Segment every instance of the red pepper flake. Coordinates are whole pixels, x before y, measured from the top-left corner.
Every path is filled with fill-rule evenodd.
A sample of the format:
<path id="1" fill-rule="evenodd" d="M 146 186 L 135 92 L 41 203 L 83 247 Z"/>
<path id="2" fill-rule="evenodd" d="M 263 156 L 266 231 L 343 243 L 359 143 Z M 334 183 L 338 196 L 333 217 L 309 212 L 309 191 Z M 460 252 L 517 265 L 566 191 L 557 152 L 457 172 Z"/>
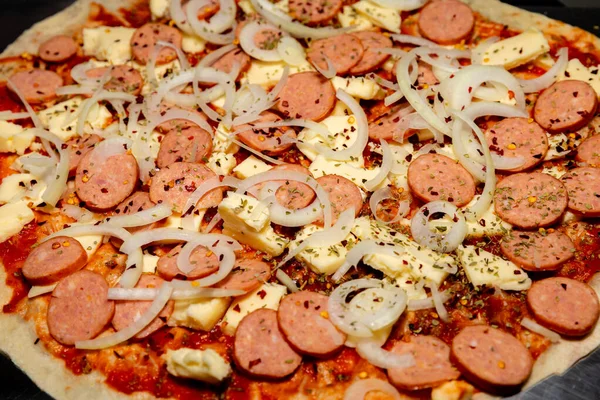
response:
<path id="1" fill-rule="evenodd" d="M 238 303 L 235 307 L 234 305 L 233 311 L 237 312 L 241 312 L 241 309 Z"/>
<path id="2" fill-rule="evenodd" d="M 247 368 L 251 369 L 255 366 L 261 363 L 262 362 L 260 358 L 259 358 L 255 360 L 251 360 L 249 363 L 249 367 Z"/>
<path id="3" fill-rule="evenodd" d="M 264 298 L 266 295 L 267 294 L 265 290 L 260 290 L 262 291 L 257 292 L 257 294 L 261 299 L 265 299 Z"/>

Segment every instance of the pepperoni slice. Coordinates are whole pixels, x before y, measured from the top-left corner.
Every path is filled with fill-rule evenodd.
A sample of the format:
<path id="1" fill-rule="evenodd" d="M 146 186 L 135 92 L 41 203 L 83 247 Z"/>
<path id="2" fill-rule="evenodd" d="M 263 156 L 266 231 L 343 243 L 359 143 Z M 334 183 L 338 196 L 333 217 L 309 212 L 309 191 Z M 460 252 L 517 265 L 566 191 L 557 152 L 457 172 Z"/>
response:
<path id="1" fill-rule="evenodd" d="M 377 69 L 389 59 L 390 55 L 379 51 L 377 49 L 394 47 L 391 39 L 379 32 L 371 31 L 361 31 L 351 34 L 360 40 L 364 49 L 364 54 L 358 63 L 350 69 L 350 74 L 355 75 L 363 75 Z"/>
<path id="2" fill-rule="evenodd" d="M 28 103 L 33 104 L 40 104 L 52 100 L 56 98 L 56 90 L 63 85 L 63 79 L 56 72 L 39 69 L 32 69 L 32 70 L 17 72 L 10 77 L 10 81 L 20 92 Z"/>
<path id="3" fill-rule="evenodd" d="M 114 315 L 112 319 L 112 325 L 118 331 L 126 328 L 132 324 L 142 315 L 146 312 L 151 305 L 153 301 L 131 301 L 116 301 Z M 174 305 L 174 301 L 169 301 L 154 320 L 149 323 L 145 328 L 134 336 L 134 338 L 143 339 L 164 326 L 171 315 L 173 311 Z M 154 275 L 147 274 L 143 274 L 134 288 L 160 288 L 164 282 L 164 280 Z"/>
<path id="4" fill-rule="evenodd" d="M 534 361 L 527 348 L 516 338 L 510 334 L 495 328 L 483 325 L 474 325 L 463 328 L 453 340 L 451 348 L 451 359 L 465 377 L 482 389 L 495 393 L 506 394 L 516 391 L 530 375 Z"/>
<path id="5" fill-rule="evenodd" d="M 408 171 L 408 183 L 411 190 L 416 197 L 425 202 L 429 202 L 438 200 L 447 201 L 461 207 L 469 203 L 475 195 L 475 181 L 468 171 L 461 165 L 448 157 L 442 155 L 429 153 L 420 156 L 414 160 L 409 166 Z"/>
<path id="6" fill-rule="evenodd" d="M 145 65 L 149 61 L 155 45 L 159 40 L 173 44 L 177 48 L 181 49 L 182 43 L 182 33 L 177 29 L 167 25 L 156 23 L 149 23 L 142 26 L 135 31 L 131 39 L 132 52 L 135 59 L 141 64 Z M 165 64 L 177 58 L 177 54 L 174 49 L 167 47 L 163 47 L 158 54 L 156 58 L 156 64 Z"/>
<path id="7" fill-rule="evenodd" d="M 462 2 L 457 0 L 441 0 L 430 2 L 420 10 L 418 21 L 418 26 L 421 34 L 428 39 L 440 44 L 453 44 L 467 39 L 470 35 L 474 27 L 475 19 L 472 11 L 470 7 Z"/>
<path id="8" fill-rule="evenodd" d="M 407 390 L 418 390 L 437 386 L 447 381 L 457 379 L 461 373 L 449 362 L 450 347 L 435 336 L 422 336 L 411 336 L 409 342 L 398 341 L 392 348 L 391 352 L 399 355 L 412 354 L 415 360 L 415 366 L 404 368 L 392 368 L 388 369 L 388 376 L 391 382 L 397 387 Z"/>
<path id="9" fill-rule="evenodd" d="M 567 206 L 567 190 L 561 182 L 552 176 L 537 172 L 532 173 L 518 173 L 504 178 L 497 186 L 494 196 L 495 213 L 503 220 L 522 229 L 532 229 L 551 225 L 559 219 L 565 211 Z"/>
<path id="10" fill-rule="evenodd" d="M 568 206 L 570 210 L 583 215 L 593 217 L 600 216 L 600 169 L 591 167 L 580 167 L 572 170 L 560 177 L 568 192 Z"/>
<path id="11" fill-rule="evenodd" d="M 114 313 L 115 306 L 113 301 L 108 300 L 108 285 L 105 279 L 98 273 L 83 269 L 61 280 L 53 291 L 48 307 L 47 318 L 48 328 L 51 335 L 59 342 L 66 345 L 72 345 L 79 341 L 91 339 L 101 333 L 110 321 Z"/>
<path id="12" fill-rule="evenodd" d="M 357 37 L 349 34 L 343 34 L 337 36 L 313 41 L 310 46 L 307 52 L 307 59 L 313 64 L 324 70 L 328 70 L 328 65 L 325 59 L 329 59 L 333 65 L 337 75 L 344 75 L 349 73 L 350 69 L 357 65 L 363 56 L 364 50 L 362 43 Z"/>
<path id="13" fill-rule="evenodd" d="M 38 52 L 41 59 L 47 62 L 63 62 L 70 58 L 77 53 L 78 47 L 75 41 L 71 37 L 64 35 L 57 35 L 47 40 L 40 45 Z"/>
<path id="14" fill-rule="evenodd" d="M 276 106 L 277 110 L 281 112 L 286 118 L 300 118 L 318 121 L 329 115 L 335 106 L 336 100 L 336 94 L 332 82 L 316 72 L 303 72 L 290 75 L 279 95 L 280 100 Z"/>
<path id="15" fill-rule="evenodd" d="M 292 17 L 307 25 L 312 26 L 328 22 L 334 18 L 341 9 L 343 5 L 343 0 L 289 0 L 289 12 Z"/>
<path id="16" fill-rule="evenodd" d="M 495 124 L 488 130 L 485 133 L 486 140 L 490 150 L 504 157 L 520 157 L 524 159 L 524 164 L 519 167 L 506 170 L 512 172 L 518 172 L 526 170 L 542 162 L 547 152 L 549 147 L 547 135 L 543 129 L 534 121 L 529 122 L 527 118 L 515 118 L 506 118 Z"/>
<path id="17" fill-rule="evenodd" d="M 197 246 L 192 252 L 190 258 L 191 263 L 196 267 L 187 274 L 178 269 L 177 263 L 177 258 L 183 246 L 178 245 L 160 258 L 157 264 L 157 271 L 160 276 L 169 281 L 175 279 L 192 280 L 199 279 L 214 273 L 219 269 L 219 261 L 216 255 L 205 246 Z"/>
<path id="18" fill-rule="evenodd" d="M 150 199 L 157 204 L 165 203 L 171 205 L 176 212 L 182 211 L 192 193 L 205 181 L 217 177 L 217 175 L 205 165 L 185 162 L 177 162 L 162 168 L 152 179 L 150 186 Z M 219 189 L 215 189 L 203 196 L 196 206 L 198 208 L 208 208 L 217 206 L 222 201 L 222 191 Z"/>
<path id="19" fill-rule="evenodd" d="M 122 154 L 114 155 L 105 160 L 97 161 L 92 158 L 94 152 L 90 152 L 83 156 L 76 171 L 75 186 L 76 191 L 79 198 L 86 203 L 86 206 L 94 209 L 103 210 L 109 209 L 118 205 L 133 192 L 137 184 L 138 178 L 138 167 L 137 162 L 133 155 L 129 154 Z"/>
<path id="20" fill-rule="evenodd" d="M 398 123 L 406 113 L 405 107 L 397 106 L 368 124 L 369 138 L 376 140 L 384 139 L 385 140 L 392 140 L 401 135 L 401 133 L 398 128 Z M 404 140 L 418 132 L 415 130 L 409 130 L 404 132 L 403 137 Z"/>
<path id="21" fill-rule="evenodd" d="M 258 309 L 247 315 L 240 322 L 235 334 L 233 353 L 233 359 L 237 366 L 246 373 L 258 378 L 282 378 L 293 373 L 301 365 L 302 359 L 290 346 L 286 341 L 278 326 L 276 311 L 269 309 Z"/>
<path id="22" fill-rule="evenodd" d="M 137 191 L 126 199 L 115 208 L 114 213 L 116 215 L 128 215 L 137 213 L 155 206 L 147 192 Z M 150 229 L 156 226 L 156 222 L 143 226 L 126 228 L 129 232 L 133 233 Z"/>
<path id="23" fill-rule="evenodd" d="M 565 262 L 569 260 L 574 256 L 575 248 L 570 238 L 562 232 L 556 231 L 549 233 L 542 234 L 538 232 L 525 232 L 513 231 L 504 237 L 501 243 L 501 249 L 504 255 L 516 264 L 529 271 L 533 271 L 556 270 Z"/>
<path id="24" fill-rule="evenodd" d="M 235 265 L 231 273 L 223 280 L 213 286 L 224 289 L 239 290 L 247 292 L 257 289 L 262 283 L 267 282 L 271 275 L 271 269 L 270 265 L 260 260 L 254 259 L 241 259 L 236 261 Z"/>
<path id="25" fill-rule="evenodd" d="M 282 121 L 282 119 L 276 114 L 265 110 L 261 115 L 258 121 L 250 124 L 246 124 L 234 127 L 235 131 L 243 129 L 247 129 L 237 135 L 241 141 L 255 150 L 261 152 L 272 155 L 278 155 L 283 153 L 295 144 L 289 139 L 296 139 L 296 132 L 288 127 L 256 129 L 248 129 L 258 123 Z"/>
<path id="26" fill-rule="evenodd" d="M 156 162 L 159 168 L 163 168 L 176 162 L 206 162 L 212 152 L 212 138 L 210 134 L 203 129 L 198 127 L 192 127 L 182 130 L 172 129 L 162 139 Z"/>
<path id="27" fill-rule="evenodd" d="M 140 94 L 143 88 L 144 82 L 143 78 L 140 72 L 134 68 L 127 65 L 118 65 L 111 67 L 109 80 L 104 84 L 104 88 L 109 91 L 126 92 L 136 96 Z M 99 78 L 103 77 L 109 67 L 101 67 L 88 70 L 85 74 L 91 78 Z"/>
<path id="28" fill-rule="evenodd" d="M 580 162 L 585 163 L 590 166 L 600 167 L 600 135 L 596 135 L 588 138 L 580 144 L 577 150 L 576 160 Z"/>
<path id="29" fill-rule="evenodd" d="M 363 200 L 360 189 L 351 181 L 341 176 L 332 174 L 333 175 L 324 175 L 316 180 L 329 195 L 329 199 L 331 203 L 332 213 L 332 223 L 336 222 L 340 215 L 343 212 L 353 206 L 355 212 L 355 216 L 358 216 L 361 210 L 363 204 Z M 323 223 L 322 218 L 320 218 L 317 222 L 321 224 Z"/>
<path id="30" fill-rule="evenodd" d="M 533 114 L 536 121 L 545 129 L 551 133 L 557 133 L 565 131 L 575 131 L 587 125 L 594 117 L 598 104 L 597 94 L 594 90 L 588 83 L 577 80 L 566 80 L 557 82 L 542 92 L 538 98 L 534 107 Z"/>
<path id="31" fill-rule="evenodd" d="M 101 137 L 95 134 L 85 134 L 82 136 L 77 136 L 70 139 L 66 142 L 67 147 L 69 151 L 69 171 L 72 176 L 74 174 L 82 158 L 92 150 L 94 149 L 95 145 L 103 139 Z"/>
<path id="32" fill-rule="evenodd" d="M 234 64 L 237 63 L 241 66 L 240 72 L 236 78 L 236 80 L 240 78 L 244 72 L 246 72 L 250 68 L 251 62 L 251 58 L 241 49 L 237 48 L 232 50 L 224 55 L 211 65 L 211 67 L 228 74 L 231 72 Z"/>
<path id="33" fill-rule="evenodd" d="M 318 357 L 328 356 L 340 350 L 343 346 L 348 336 L 340 331 L 329 321 L 327 311 L 328 297 L 319 293 L 308 291 L 299 291 L 283 298 L 277 312 L 277 316 L 280 328 L 287 340 L 297 352 Z"/>
<path id="34" fill-rule="evenodd" d="M 35 285 L 49 285 L 79 270 L 84 267 L 87 261 L 87 254 L 81 244 L 76 240 L 70 237 L 62 236 L 58 236 L 34 247 L 24 263 L 22 269 L 23 274 L 30 284 Z"/>
<path id="35" fill-rule="evenodd" d="M 573 279 L 562 277 L 553 277 L 534 282 L 527 294 L 527 303 L 536 320 L 542 325 L 559 333 L 568 336 L 582 336 L 588 333 L 596 326 L 600 313 L 600 307 L 597 294 L 592 287 L 585 283 Z"/>

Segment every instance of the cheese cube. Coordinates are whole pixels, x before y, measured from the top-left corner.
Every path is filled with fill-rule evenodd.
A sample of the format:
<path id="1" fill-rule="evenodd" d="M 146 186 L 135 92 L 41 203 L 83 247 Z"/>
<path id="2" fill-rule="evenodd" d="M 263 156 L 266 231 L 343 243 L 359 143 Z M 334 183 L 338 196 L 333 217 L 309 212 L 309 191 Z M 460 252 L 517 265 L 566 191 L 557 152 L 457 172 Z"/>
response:
<path id="1" fill-rule="evenodd" d="M 143 273 L 147 273 L 154 274 L 156 273 L 157 266 L 158 260 L 159 262 L 160 257 L 150 254 L 143 254 L 142 263 L 142 269 Z"/>
<path id="2" fill-rule="evenodd" d="M 229 175 L 236 166 L 237 162 L 234 155 L 220 152 L 212 152 L 211 156 L 206 164 L 215 174 L 225 176 Z"/>
<path id="3" fill-rule="evenodd" d="M 34 139 L 34 135 L 29 133 L 23 133 L 27 132 L 19 125 L 5 121 L 0 121 L 0 152 L 5 153 L 16 153 L 20 155 L 24 154 L 25 150 L 31 145 Z"/>
<path id="4" fill-rule="evenodd" d="M 336 76 L 330 80 L 336 90 L 341 89 L 348 93 L 350 95 L 356 98 L 366 100 L 381 99 L 385 97 L 386 93 L 375 81 L 364 77 L 356 77 L 344 78 Z"/>
<path id="5" fill-rule="evenodd" d="M 85 55 L 95 57 L 99 60 L 105 60 L 115 64 L 123 64 L 132 58 L 130 41 L 135 31 L 133 28 L 100 26 L 95 28 L 83 28 L 83 49 Z"/>
<path id="6" fill-rule="evenodd" d="M 341 11 L 338 15 L 338 19 L 342 27 L 345 28 L 352 27 L 352 31 L 359 31 L 372 29 L 373 25 L 370 20 L 366 17 L 360 14 L 350 6 L 344 6 Z"/>
<path id="7" fill-rule="evenodd" d="M 365 183 L 374 178 L 379 173 L 380 167 L 376 167 L 372 169 L 366 169 L 362 167 L 358 167 L 349 162 L 330 160 L 322 155 L 318 155 L 309 167 L 309 170 L 315 179 L 325 175 L 336 174 L 350 180 L 361 188 L 366 190 Z"/>
<path id="8" fill-rule="evenodd" d="M 542 32 L 534 28 L 531 28 L 518 35 L 497 42 L 488 47 L 483 54 L 482 61 L 482 65 L 500 65 L 507 69 L 511 69 L 528 62 L 534 60 L 541 55 L 548 52 L 550 49 L 549 43 Z"/>
<path id="9" fill-rule="evenodd" d="M 365 17 L 375 25 L 383 28 L 391 32 L 400 33 L 401 18 L 400 13 L 396 10 L 382 7 L 367 0 L 362 0 L 352 5 L 352 6 L 357 12 Z"/>
<path id="10" fill-rule="evenodd" d="M 251 155 L 235 167 L 233 171 L 238 178 L 242 179 L 246 179 L 257 174 L 270 170 L 272 167 L 253 155 Z"/>
<path id="11" fill-rule="evenodd" d="M 20 199 L 24 196 L 26 201 L 31 202 L 36 206 L 43 202 L 42 195 L 46 187 L 45 182 L 31 174 L 14 174 L 5 177 L 0 185 L 0 204 L 10 203 L 12 199 Z"/>
<path id="12" fill-rule="evenodd" d="M 259 202 L 256 198 L 234 192 L 228 192 L 227 197 L 223 199 L 218 208 L 221 216 L 225 222 L 230 226 L 238 226 L 241 228 L 247 228 L 255 232 L 261 232 L 270 222 L 270 214 L 268 209 L 264 204 Z"/>
<path id="13" fill-rule="evenodd" d="M 580 80 L 585 82 L 591 85 L 596 92 L 599 97 L 600 95 L 600 83 L 599 68 L 593 66 L 588 68 L 583 65 L 579 59 L 575 58 L 568 62 L 566 70 L 563 74 L 558 77 L 558 81 L 566 80 L 567 79 Z"/>
<path id="14" fill-rule="evenodd" d="M 165 355 L 167 371 L 171 374 L 178 377 L 196 379 L 211 384 L 218 384 L 226 378 L 232 373 L 231 365 L 218 353 L 212 349 L 201 350 L 188 348 L 182 348 L 175 350 L 169 349 Z"/>
<path id="15" fill-rule="evenodd" d="M 76 128 L 79 113 L 84 105 L 81 97 L 74 97 L 37 113 L 40 119 L 45 128 L 56 135 L 61 139 L 65 141 L 76 135 L 77 137 Z M 86 125 L 90 125 L 92 128 L 99 129 L 104 128 L 112 119 L 112 115 L 106 107 L 96 103 L 91 107 L 86 120 Z M 88 98 L 84 101 L 91 101 Z"/>
<path id="16" fill-rule="evenodd" d="M 182 44 L 182 48 L 184 52 L 189 53 L 200 53 L 205 50 L 206 45 L 206 41 L 198 36 L 189 34 L 183 33 Z"/>
<path id="17" fill-rule="evenodd" d="M 0 242 L 3 242 L 20 232 L 26 224 L 34 220 L 34 214 L 28 206 L 26 200 L 0 206 L 0 219 L 2 223 L 0 227 Z"/>
<path id="18" fill-rule="evenodd" d="M 162 18 L 166 16 L 168 16 L 167 15 L 169 11 L 169 0 L 150 0 L 149 3 L 150 10 L 152 15 L 154 19 Z"/>
<path id="19" fill-rule="evenodd" d="M 217 323 L 225 314 L 231 302 L 231 298 L 225 297 L 223 298 L 203 298 L 187 300 L 176 300 L 174 303 L 174 309 L 168 322 L 168 326 L 181 326 L 204 331 L 211 331 Z"/>
<path id="20" fill-rule="evenodd" d="M 252 60 L 251 65 L 245 76 L 241 79 L 242 83 L 257 84 L 266 87 L 274 86 L 282 77 L 284 69 L 287 64 L 284 62 L 269 62 L 256 60 Z M 305 63 L 298 66 L 290 66 L 289 71 L 290 75 L 300 72 L 311 71 L 315 71 L 311 64 L 306 61 Z"/>

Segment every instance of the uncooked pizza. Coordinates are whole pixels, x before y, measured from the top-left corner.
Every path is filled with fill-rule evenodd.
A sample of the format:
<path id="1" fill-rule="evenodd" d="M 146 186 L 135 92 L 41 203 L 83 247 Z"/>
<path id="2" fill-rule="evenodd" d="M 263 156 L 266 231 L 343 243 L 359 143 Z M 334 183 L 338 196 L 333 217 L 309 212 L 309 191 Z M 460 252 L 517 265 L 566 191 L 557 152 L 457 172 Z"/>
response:
<path id="1" fill-rule="evenodd" d="M 57 399 L 426 399 L 457 400 L 519 393 L 551 374 L 560 374 L 599 345 L 600 236 L 600 119 L 598 115 L 600 39 L 580 29 L 491 0 L 112 0 L 99 3 L 80 0 L 62 12 L 33 26 L 5 50 L 0 61 L 0 349 L 45 391 Z"/>

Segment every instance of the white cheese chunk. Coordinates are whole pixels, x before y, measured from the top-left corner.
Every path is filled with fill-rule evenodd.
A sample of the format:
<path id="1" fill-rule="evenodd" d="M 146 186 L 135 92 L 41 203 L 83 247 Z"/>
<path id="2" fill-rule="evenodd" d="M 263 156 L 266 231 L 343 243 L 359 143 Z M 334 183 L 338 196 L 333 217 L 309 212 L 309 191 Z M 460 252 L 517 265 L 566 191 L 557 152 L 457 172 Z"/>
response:
<path id="1" fill-rule="evenodd" d="M 157 266 L 158 260 L 159 262 L 160 257 L 150 254 L 143 254 L 142 263 L 142 267 L 143 273 L 147 273 L 154 274 L 156 273 Z"/>
<path id="2" fill-rule="evenodd" d="M 558 77 L 558 81 L 566 80 L 568 79 L 575 80 L 579 80 L 587 83 L 591 85 L 596 92 L 599 97 L 600 95 L 600 83 L 599 68 L 593 66 L 588 68 L 583 65 L 579 59 L 575 58 L 568 62 L 566 70 L 563 74 Z"/>
<path id="3" fill-rule="evenodd" d="M 264 308 L 268 309 L 277 310 L 280 302 L 283 297 L 287 292 L 287 288 L 285 286 L 273 283 L 265 283 L 257 289 L 243 296 L 236 298 L 230 306 L 225 315 L 221 326 L 222 330 L 225 334 L 233 336 L 241 319 L 253 311 Z"/>
<path id="4" fill-rule="evenodd" d="M 270 222 L 270 216 L 269 209 L 262 204 L 254 197 L 233 192 L 228 192 L 226 196 L 219 205 L 218 209 L 221 216 L 226 223 L 231 226 L 237 226 L 246 227 L 255 232 L 261 232 Z"/>
<path id="5" fill-rule="evenodd" d="M 552 57 L 549 53 L 545 53 L 540 56 L 534 60 L 534 64 L 541 67 L 546 69 L 547 70 L 551 68 L 555 63 L 554 59 Z"/>
<path id="6" fill-rule="evenodd" d="M 348 93 L 350 95 L 356 98 L 366 100 L 381 99 L 387 96 L 385 92 L 374 80 L 363 77 L 352 77 L 344 78 L 336 76 L 330 80 L 336 90 L 341 89 Z"/>
<path id="7" fill-rule="evenodd" d="M 507 69 L 511 69 L 518 66 L 533 60 L 550 50 L 549 44 L 542 32 L 534 28 L 531 28 L 513 37 L 498 41 L 487 48 L 483 55 L 482 60 L 482 65 L 500 65 Z"/>
<path id="8" fill-rule="evenodd" d="M 16 153 L 20 155 L 24 154 L 25 150 L 33 143 L 34 135 L 30 133 L 23 133 L 26 132 L 20 125 L 5 121 L 0 121 L 0 152 L 5 153 Z"/>
<path id="9" fill-rule="evenodd" d="M 236 229 L 228 223 L 223 223 L 223 233 L 230 236 L 242 243 L 246 244 L 254 249 L 258 250 L 273 256 L 278 256 L 282 254 L 290 240 L 276 233 L 273 228 L 269 225 L 259 232 L 255 232 L 246 228 Z"/>
<path id="10" fill-rule="evenodd" d="M 237 162 L 234 155 L 220 152 L 215 152 L 213 151 L 210 156 L 206 164 L 215 174 L 225 176 L 229 175 L 236 166 Z"/>
<path id="11" fill-rule="evenodd" d="M 231 154 L 235 154 L 239 150 L 239 146 L 227 138 L 227 135 L 229 135 L 233 132 L 230 130 L 221 123 L 218 126 L 213 138 L 213 152 L 221 152 Z"/>
<path id="12" fill-rule="evenodd" d="M 212 384 L 218 384 L 230 375 L 232 371 L 230 364 L 220 355 L 215 351 L 211 349 L 202 350 L 187 348 L 181 348 L 176 350 L 169 349 L 165 355 L 167 371 L 172 375 L 183 378 L 189 378 Z"/>
<path id="13" fill-rule="evenodd" d="M 531 285 L 531 280 L 525 272 L 513 263 L 475 246 L 461 246 L 456 250 L 462 266 L 470 282 L 475 286 L 489 285 L 498 287 L 504 290 L 527 290 Z"/>
<path id="14" fill-rule="evenodd" d="M 269 87 L 275 85 L 281 78 L 283 74 L 284 68 L 287 64 L 284 62 L 268 62 L 256 60 L 252 60 L 251 64 L 249 69 L 241 81 L 243 83 L 254 84 L 258 84 L 262 86 Z M 314 71 L 314 69 L 307 60 L 304 64 L 297 66 L 290 66 L 289 71 L 290 75 L 300 72 L 310 71 Z"/>
<path id="15" fill-rule="evenodd" d="M 182 48 L 184 52 L 189 53 L 199 53 L 205 50 L 206 45 L 206 41 L 198 36 L 189 34 L 183 33 L 182 44 Z"/>
<path id="16" fill-rule="evenodd" d="M 270 170 L 272 167 L 253 155 L 251 155 L 243 161 L 234 168 L 233 167 L 233 171 L 238 178 L 242 179 L 246 179 L 250 177 Z"/>
<path id="17" fill-rule="evenodd" d="M 74 97 L 37 113 L 40 119 L 45 128 L 56 135 L 61 139 L 65 141 L 77 135 L 76 131 L 76 127 L 80 112 L 84 105 L 81 97 Z M 102 129 L 111 121 L 112 116 L 109 110 L 104 106 L 97 103 L 91 107 L 86 120 L 86 125 L 84 131 L 90 126 L 95 129 Z M 85 99 L 86 102 L 91 100 Z"/>
<path id="18" fill-rule="evenodd" d="M 151 13 L 154 18 L 157 19 L 165 17 L 168 13 L 169 11 L 170 1 L 168 0 L 150 0 L 149 3 Z"/>
<path id="19" fill-rule="evenodd" d="M 89 260 L 97 251 L 103 243 L 104 236 L 97 234 L 90 234 L 86 235 L 80 235 L 72 237 L 77 240 L 82 246 L 86 252 Z M 87 226 L 93 225 L 99 221 L 95 219 L 93 219 L 87 222 L 77 222 L 69 224 L 71 227 L 82 226 L 89 225 Z"/>
<path id="20" fill-rule="evenodd" d="M 549 149 L 544 158 L 544 162 L 545 161 L 557 159 L 564 157 L 571 152 L 569 145 L 569 137 L 563 133 L 557 134 L 547 134 L 548 138 Z M 578 145 L 581 141 L 575 141 L 572 143 Z"/>
<path id="21" fill-rule="evenodd" d="M 163 227 L 167 228 L 182 229 L 186 229 L 195 231 L 199 231 L 204 216 L 206 211 L 205 209 L 200 209 L 191 219 L 187 217 L 182 217 L 180 213 L 175 213 L 171 215 L 165 219 Z"/>
<path id="22" fill-rule="evenodd" d="M 26 200 L 0 206 L 0 221 L 3 221 L 0 225 L 0 242 L 3 242 L 21 231 L 23 227 L 34 219 L 34 214 L 28 206 Z"/>
<path id="23" fill-rule="evenodd" d="M 366 182 L 374 178 L 379 172 L 380 168 L 376 167 L 370 170 L 363 167 L 358 167 L 352 164 L 352 163 L 328 159 L 321 155 L 318 155 L 309 167 L 309 170 L 315 178 L 318 178 L 325 175 L 336 174 L 350 180 L 361 188 L 366 190 L 365 185 Z M 384 184 L 388 184 L 385 181 Z"/>
<path id="24" fill-rule="evenodd" d="M 212 330 L 225 314 L 231 302 L 231 298 L 225 297 L 223 298 L 203 298 L 187 300 L 176 300 L 174 303 L 174 308 L 168 322 L 168 326 L 181 326 L 197 330 L 208 331 Z"/>
<path id="25" fill-rule="evenodd" d="M 84 54 L 88 56 L 92 56 L 100 60 L 105 60 L 115 64 L 123 64 L 132 58 L 131 47 L 130 41 L 135 31 L 133 28 L 100 26 L 95 28 L 83 28 L 83 46 Z"/>
<path id="26" fill-rule="evenodd" d="M 396 10 L 382 7 L 367 0 L 362 0 L 352 5 L 352 6 L 356 11 L 371 21 L 375 25 L 383 28 L 391 32 L 400 33 L 401 18 L 400 13 Z"/>
<path id="27" fill-rule="evenodd" d="M 340 23 L 343 28 L 353 27 L 352 31 L 359 31 L 372 29 L 373 25 L 370 20 L 366 17 L 360 14 L 350 6 L 344 6 L 341 11 L 338 15 L 338 19 Z"/>
<path id="28" fill-rule="evenodd" d="M 238 5 L 245 15 L 251 15 L 256 13 L 256 11 L 253 6 L 251 2 L 248 0 L 239 0 Z"/>
<path id="29" fill-rule="evenodd" d="M 44 201 L 41 197 L 46 188 L 45 182 L 34 175 L 25 173 L 26 174 L 14 174 L 5 177 L 0 185 L 0 204 L 9 203 L 23 199 L 32 203 L 36 206 L 44 202 Z"/>
<path id="30" fill-rule="evenodd" d="M 351 146 L 357 139 L 357 126 L 356 118 L 352 115 L 348 116 L 342 115 L 336 115 L 325 118 L 321 123 L 326 127 L 329 132 L 328 136 L 323 138 L 322 134 L 307 128 L 303 129 L 298 136 L 299 143 L 297 145 L 300 151 L 310 160 L 314 161 L 318 157 L 318 152 L 311 147 L 318 146 L 322 146 L 336 151 L 345 149 Z M 359 167 L 364 166 L 364 160 L 360 157 L 356 157 L 348 161 Z"/>

